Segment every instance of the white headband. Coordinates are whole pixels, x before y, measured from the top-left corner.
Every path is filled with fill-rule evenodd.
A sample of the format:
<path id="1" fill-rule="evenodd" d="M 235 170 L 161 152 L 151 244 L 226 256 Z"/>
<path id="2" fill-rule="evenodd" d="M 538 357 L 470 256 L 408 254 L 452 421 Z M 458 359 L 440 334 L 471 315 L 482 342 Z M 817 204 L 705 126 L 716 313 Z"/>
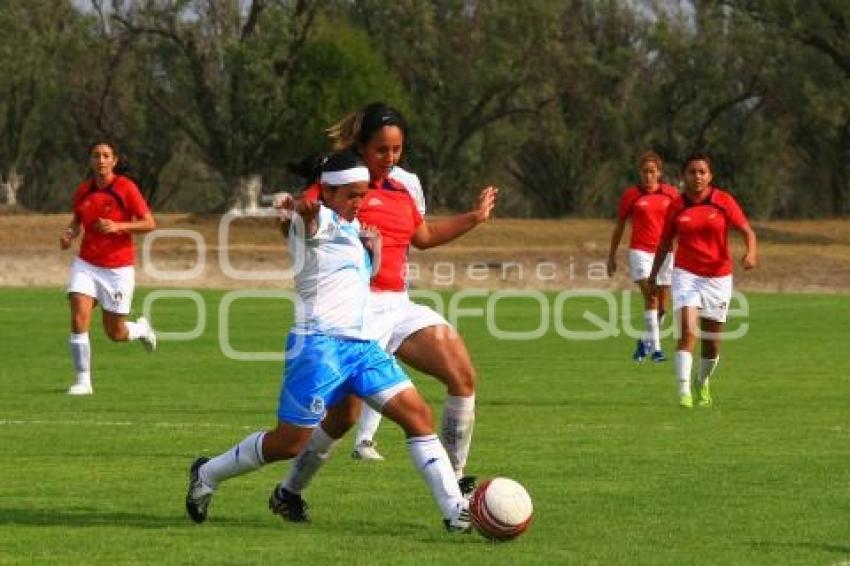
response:
<path id="1" fill-rule="evenodd" d="M 339 186 L 357 182 L 370 182 L 370 176 L 368 168 L 364 166 L 356 166 L 351 168 L 338 171 L 326 171 L 321 173 L 320 182 L 331 186 Z"/>

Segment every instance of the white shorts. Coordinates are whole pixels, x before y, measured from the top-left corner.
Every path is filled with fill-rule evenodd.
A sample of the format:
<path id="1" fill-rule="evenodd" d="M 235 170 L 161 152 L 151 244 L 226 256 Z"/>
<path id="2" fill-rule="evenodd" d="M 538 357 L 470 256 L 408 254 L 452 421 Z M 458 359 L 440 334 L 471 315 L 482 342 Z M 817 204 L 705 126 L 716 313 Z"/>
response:
<path id="1" fill-rule="evenodd" d="M 78 293 L 95 298 L 103 310 L 120 315 L 129 315 L 135 283 L 134 267 L 130 266 L 115 268 L 98 267 L 76 256 L 71 267 L 67 289 L 67 293 Z"/>
<path id="2" fill-rule="evenodd" d="M 655 256 L 655 254 L 641 250 L 633 249 L 629 249 L 630 279 L 635 282 L 647 279 L 651 271 Z M 671 286 L 673 259 L 673 254 L 669 252 L 659 271 L 656 278 L 656 284 L 660 286 Z"/>
<path id="3" fill-rule="evenodd" d="M 448 331 L 454 331 L 445 318 L 435 311 L 425 306 L 417 304 L 411 301 L 407 292 L 370 292 L 370 306 L 372 318 L 369 323 L 374 325 L 376 339 L 384 350 L 392 356 L 406 338 L 416 332 L 426 327 L 444 325 Z"/>
<path id="4" fill-rule="evenodd" d="M 696 307 L 700 309 L 699 317 L 725 323 L 732 294 L 732 275 L 716 277 L 703 277 L 679 268 L 674 268 L 673 272 L 672 299 L 675 311 L 685 307 Z"/>

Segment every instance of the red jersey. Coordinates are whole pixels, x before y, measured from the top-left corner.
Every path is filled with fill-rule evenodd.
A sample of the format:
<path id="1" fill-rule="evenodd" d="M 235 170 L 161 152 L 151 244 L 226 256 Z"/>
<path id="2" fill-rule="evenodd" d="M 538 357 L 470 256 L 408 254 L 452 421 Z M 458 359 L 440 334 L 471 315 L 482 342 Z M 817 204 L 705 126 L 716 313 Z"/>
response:
<path id="1" fill-rule="evenodd" d="M 93 178 L 78 184 L 73 200 L 73 210 L 75 218 L 80 222 L 84 231 L 79 253 L 79 257 L 96 266 L 110 268 L 130 266 L 134 264 L 135 257 L 132 236 L 128 233 L 101 234 L 95 230 L 93 224 L 100 218 L 123 222 L 141 218 L 150 213 L 148 206 L 134 182 L 124 176 L 115 176 L 111 183 L 105 187 L 98 189 Z"/>
<path id="2" fill-rule="evenodd" d="M 732 273 L 732 262 L 729 250 L 728 235 L 730 227 L 742 228 L 748 225 L 748 220 L 736 200 L 728 192 L 710 186 L 707 196 L 700 202 L 691 202 L 684 194 L 677 198 L 668 208 L 663 237 L 677 237 L 677 248 L 675 254 L 675 266 L 700 276 L 709 277 L 725 276 Z"/>
<path id="3" fill-rule="evenodd" d="M 393 179 L 386 179 L 378 182 L 372 180 L 358 213 L 358 218 L 361 223 L 374 226 L 380 231 L 382 239 L 381 262 L 378 273 L 372 280 L 371 289 L 379 291 L 402 291 L 406 290 L 407 263 L 410 244 L 415 231 L 423 221 L 413 197 L 401 183 Z M 301 196 L 310 200 L 318 200 L 320 192 L 318 183 L 307 188 Z"/>
<path id="4" fill-rule="evenodd" d="M 622 221 L 631 216 L 632 220 L 630 244 L 629 248 L 655 253 L 659 243 L 668 207 L 673 200 L 678 197 L 679 193 L 673 186 L 661 183 L 656 191 L 650 192 L 639 186 L 630 186 L 624 193 L 621 199 L 618 212 L 618 218 Z"/>

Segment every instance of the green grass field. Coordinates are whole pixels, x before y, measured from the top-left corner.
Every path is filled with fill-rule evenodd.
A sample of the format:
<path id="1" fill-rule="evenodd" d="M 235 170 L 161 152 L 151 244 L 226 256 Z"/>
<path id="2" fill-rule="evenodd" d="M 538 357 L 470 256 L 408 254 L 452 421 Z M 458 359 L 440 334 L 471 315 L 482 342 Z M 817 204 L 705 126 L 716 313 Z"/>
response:
<path id="1" fill-rule="evenodd" d="M 148 356 L 138 344 L 109 344 L 98 327 L 93 332 L 95 396 L 73 399 L 63 394 L 72 376 L 67 351 L 67 307 L 60 289 L 0 289 L 0 323 L 3 358 L 0 380 L 0 563 L 113 564 L 146 563 L 246 564 L 343 562 L 361 564 L 847 564 L 850 559 L 850 361 L 847 351 L 850 296 L 751 295 L 748 336 L 725 344 L 714 385 L 715 407 L 687 412 L 676 405 L 672 364 L 636 366 L 630 362 L 633 340 L 626 336 L 596 341 L 570 341 L 551 331 L 533 342 L 492 339 L 482 321 L 464 317 L 460 325 L 479 370 L 477 423 L 469 471 L 483 477 L 505 474 L 526 484 L 535 502 L 536 521 L 525 536 L 509 544 L 492 544 L 475 535 L 448 537 L 423 482 L 411 468 L 401 434 L 385 421 L 378 438 L 387 462 L 366 463 L 351 461 L 349 437 L 306 494 L 314 519 L 310 525 L 284 524 L 266 510 L 267 493 L 288 467 L 280 463 L 222 485 L 211 508 L 211 519 L 200 527 L 189 522 L 183 511 L 187 467 L 195 455 L 222 452 L 251 431 L 273 425 L 282 363 L 229 360 L 220 351 L 217 331 L 222 292 L 202 292 L 208 315 L 203 336 L 191 342 L 162 341 L 156 354 Z M 241 299 L 231 304 L 230 341 L 240 351 L 279 351 L 291 317 L 284 302 L 267 299 Z M 159 331 L 189 331 L 195 326 L 195 305 L 185 298 L 156 301 L 151 314 Z M 527 331 L 539 326 L 540 310 L 529 300 L 501 300 L 495 321 L 502 330 Z M 434 380 L 415 379 L 438 414 L 444 393 Z M 579 313 L 571 302 L 565 321 L 577 328 Z"/>

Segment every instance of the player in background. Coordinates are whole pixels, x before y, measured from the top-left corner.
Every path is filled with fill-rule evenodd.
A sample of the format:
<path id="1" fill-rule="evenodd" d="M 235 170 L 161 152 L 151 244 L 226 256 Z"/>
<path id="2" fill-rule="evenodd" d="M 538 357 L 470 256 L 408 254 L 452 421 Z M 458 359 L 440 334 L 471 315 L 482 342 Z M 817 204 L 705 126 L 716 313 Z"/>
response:
<path id="1" fill-rule="evenodd" d="M 156 336 L 148 321 L 141 316 L 134 323 L 127 320 L 131 305 L 135 284 L 133 234 L 150 232 L 155 229 L 155 221 L 149 208 L 135 183 L 126 175 L 126 165 L 120 161 L 114 143 L 100 140 L 89 147 L 89 163 L 92 175 L 77 186 L 73 199 L 73 217 L 59 238 L 60 249 L 68 249 L 81 231 L 83 235 L 78 254 L 72 262 L 67 290 L 71 313 L 70 352 L 76 375 L 75 383 L 66 392 L 71 395 L 91 395 L 93 391 L 91 373 L 91 350 L 88 332 L 94 307 L 99 303 L 102 310 L 102 323 L 107 336 L 114 341 L 127 341 L 138 340 L 151 352 L 156 348 Z"/>
<path id="2" fill-rule="evenodd" d="M 381 332 L 379 341 L 386 350 L 417 370 L 435 377 L 446 384 L 448 392 L 442 415 L 441 436 L 464 493 L 474 488 L 474 477 L 464 475 L 473 430 L 476 374 L 465 344 L 454 328 L 439 313 L 410 301 L 406 277 L 410 246 L 426 249 L 450 242 L 489 219 L 496 202 L 498 190 L 490 186 L 482 190 L 473 209 L 469 212 L 434 222 L 424 221 L 425 204 L 418 176 L 399 167 L 407 132 L 406 121 L 397 110 L 383 103 L 373 103 L 346 117 L 328 130 L 334 149 L 351 149 L 359 154 L 371 172 L 370 190 L 358 215 L 361 221 L 376 227 L 382 234 L 384 245 L 380 269 L 372 284 L 371 305 Z M 364 405 L 358 424 L 353 457 L 360 459 L 383 459 L 375 448 L 374 437 L 380 422 L 380 415 Z M 352 425 L 360 402 L 351 398 L 347 405 L 329 414 L 325 432 L 339 439 Z M 318 189 L 314 186 L 303 193 L 305 198 L 316 199 Z"/>
<path id="3" fill-rule="evenodd" d="M 746 252 L 741 261 L 745 269 L 755 268 L 757 261 L 757 242 L 755 234 L 740 206 L 731 194 L 712 185 L 711 159 L 705 153 L 695 153 L 685 160 L 683 171 L 685 187 L 684 192 L 669 206 L 660 243 L 650 274 L 651 285 L 661 268 L 664 255 L 670 251 L 674 238 L 677 243 L 672 281 L 672 296 L 679 332 L 675 362 L 675 369 L 678 385 L 679 405 L 690 409 L 694 403 L 691 387 L 693 357 L 697 336 L 701 338 L 701 362 L 696 376 L 695 393 L 697 406 L 708 407 L 712 402 L 709 381 L 719 362 L 720 343 L 732 293 L 732 266 L 728 238 L 730 227 L 744 235 Z"/>
<path id="4" fill-rule="evenodd" d="M 404 429 L 411 459 L 433 494 L 449 531 L 469 531 L 468 505 L 455 481 L 448 455 L 433 430 L 430 409 L 398 364 L 375 342 L 369 304 L 369 282 L 376 272 L 360 238 L 364 238 L 373 254 L 380 256 L 380 233 L 363 224 L 365 235 L 355 215 L 366 200 L 369 183 L 369 171 L 352 151 L 332 155 L 321 172 L 321 201 L 299 200 L 290 230 L 288 246 L 298 268 L 294 278 L 299 301 L 294 325 L 287 338 L 284 378 L 279 398 L 278 425 L 274 430 L 252 433 L 231 449 L 211 459 L 197 458 L 190 467 L 190 482 L 185 502 L 188 514 L 198 524 L 206 520 L 212 495 L 222 481 L 257 469 L 267 463 L 292 458 L 308 445 L 329 441 L 318 426 L 327 411 L 348 396 L 358 395 Z M 287 517 L 296 511 L 307 521 L 306 508 L 302 498 L 278 486 L 273 490 L 268 504 L 274 513 Z M 316 459 L 301 456 L 294 464 L 308 476 Z"/>
<path id="5" fill-rule="evenodd" d="M 625 189 L 620 201 L 617 222 L 612 234 L 607 265 L 608 277 L 613 276 L 617 269 L 616 254 L 628 219 L 631 218 L 631 233 L 629 247 L 630 278 L 638 285 L 644 300 L 644 334 L 638 341 L 632 358 L 640 363 L 649 355 L 655 363 L 667 360 L 660 343 L 660 328 L 669 294 L 672 272 L 672 254 L 666 255 L 654 286 L 655 292 L 650 292 L 649 275 L 656 254 L 667 209 L 671 201 L 678 196 L 678 191 L 672 186 L 662 182 L 663 163 L 659 155 L 650 150 L 640 155 L 638 162 L 640 183 Z"/>

